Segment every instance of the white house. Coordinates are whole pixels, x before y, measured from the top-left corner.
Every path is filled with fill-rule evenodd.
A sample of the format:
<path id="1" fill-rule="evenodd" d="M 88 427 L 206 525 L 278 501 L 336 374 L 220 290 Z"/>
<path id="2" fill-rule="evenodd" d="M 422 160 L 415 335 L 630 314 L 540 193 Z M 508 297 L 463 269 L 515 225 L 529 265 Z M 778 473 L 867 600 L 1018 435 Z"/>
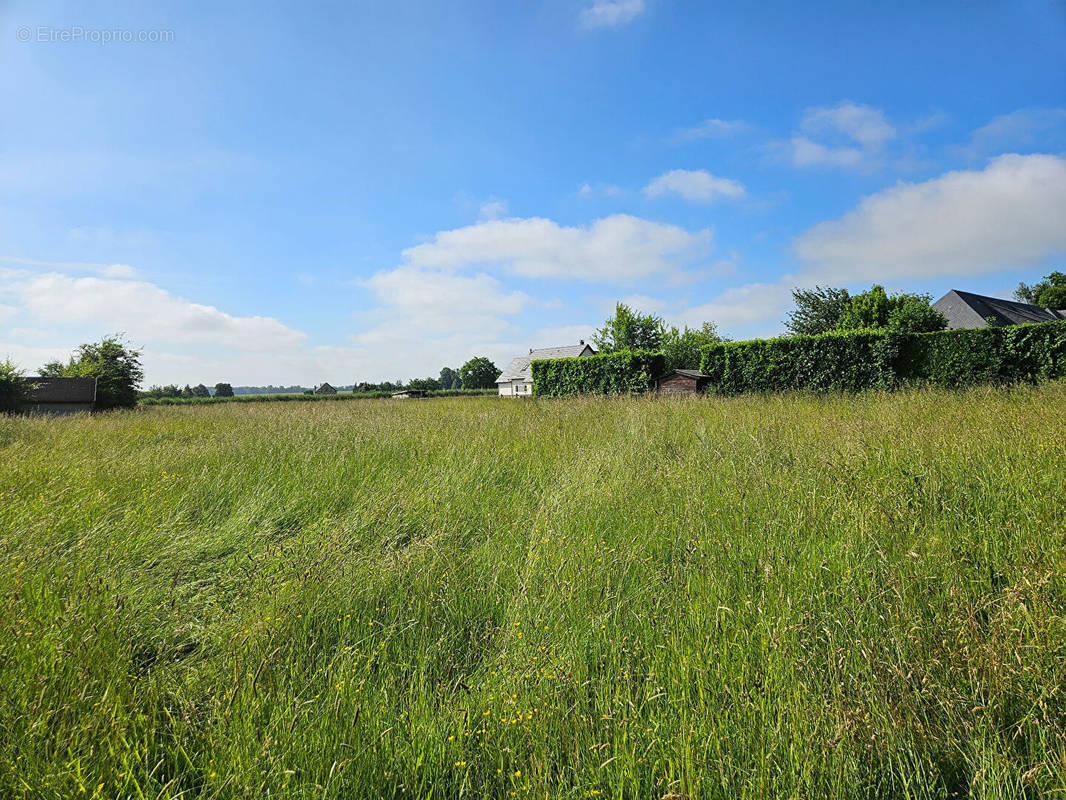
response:
<path id="1" fill-rule="evenodd" d="M 597 353 L 592 347 L 581 340 L 578 345 L 537 349 L 531 349 L 527 355 L 514 358 L 496 380 L 499 396 L 532 396 L 533 382 L 531 371 L 531 363 L 535 360 L 592 356 Z"/>

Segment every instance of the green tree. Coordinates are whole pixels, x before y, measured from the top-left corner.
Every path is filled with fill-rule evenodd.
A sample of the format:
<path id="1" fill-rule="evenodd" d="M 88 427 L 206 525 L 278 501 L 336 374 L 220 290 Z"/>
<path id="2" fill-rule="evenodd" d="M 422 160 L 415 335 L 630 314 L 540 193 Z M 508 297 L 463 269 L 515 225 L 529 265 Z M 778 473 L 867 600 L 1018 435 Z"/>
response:
<path id="1" fill-rule="evenodd" d="M 136 404 L 138 387 L 144 376 L 140 359 L 141 351 L 132 348 L 119 335 L 104 338 L 101 342 L 82 344 L 74 353 L 66 365 L 59 362 L 50 362 L 40 369 L 42 376 L 57 377 L 95 377 L 97 381 L 96 409 L 132 407 Z"/>
<path id="2" fill-rule="evenodd" d="M 24 391 L 22 371 L 10 360 L 0 361 L 0 413 L 17 411 Z"/>
<path id="3" fill-rule="evenodd" d="M 202 383 L 192 388 L 192 396 L 201 398 L 210 397 L 210 390 Z"/>
<path id="4" fill-rule="evenodd" d="M 871 289 L 851 298 L 847 309 L 836 327 L 843 330 L 856 329 L 871 329 L 884 328 L 888 325 L 889 315 L 894 307 L 883 286 L 874 285 Z"/>
<path id="5" fill-rule="evenodd" d="M 838 329 L 886 329 L 904 333 L 917 333 L 943 330 L 948 324 L 943 314 L 932 308 L 930 294 L 902 293 L 889 296 L 881 285 L 874 285 L 869 291 L 852 296 L 847 310 L 838 325 Z"/>
<path id="6" fill-rule="evenodd" d="M 1066 309 L 1066 274 L 1058 271 L 1053 271 L 1047 275 L 1040 281 L 1032 286 L 1021 282 L 1014 293 L 1015 299 L 1047 308 L 1060 309 Z"/>
<path id="7" fill-rule="evenodd" d="M 445 367 L 441 369 L 439 380 L 441 388 L 448 390 L 461 388 L 461 379 L 457 371 L 449 367 Z"/>
<path id="8" fill-rule="evenodd" d="M 900 333 L 920 333 L 937 331 L 946 329 L 948 322 L 944 314 L 932 307 L 929 295 L 904 294 L 893 298 L 895 305 L 891 312 L 886 326 L 888 330 Z"/>
<path id="9" fill-rule="evenodd" d="M 720 343 L 723 339 L 718 333 L 716 325 L 712 322 L 704 322 L 700 328 L 690 328 L 685 325 L 682 330 L 672 326 L 664 332 L 661 349 L 665 357 L 665 366 L 666 370 L 681 369 L 699 369 L 702 348 L 709 345 Z"/>
<path id="10" fill-rule="evenodd" d="M 645 315 L 634 311 L 625 304 L 620 302 L 616 304 L 614 315 L 606 320 L 604 326 L 592 334 L 591 341 L 600 353 L 609 353 L 624 350 L 650 350 L 657 351 L 661 349 L 666 331 L 666 326 L 661 318 L 652 314 Z"/>
<path id="11" fill-rule="evenodd" d="M 816 286 L 814 289 L 793 289 L 792 294 L 797 307 L 789 315 L 784 324 L 791 335 L 817 335 L 836 329 L 849 308 L 851 297 L 847 289 Z"/>
<path id="12" fill-rule="evenodd" d="M 439 390 L 442 384 L 437 379 L 430 377 L 419 379 L 412 379 L 408 381 L 407 388 L 416 390 L 429 391 Z"/>
<path id="13" fill-rule="evenodd" d="M 485 389 L 494 387 L 496 378 L 502 373 L 492 361 L 485 357 L 475 357 L 466 362 L 459 370 L 462 389 Z"/>
<path id="14" fill-rule="evenodd" d="M 216 383 L 214 396 L 219 397 L 233 397 L 234 393 L 230 383 L 219 382 L 221 383 Z"/>

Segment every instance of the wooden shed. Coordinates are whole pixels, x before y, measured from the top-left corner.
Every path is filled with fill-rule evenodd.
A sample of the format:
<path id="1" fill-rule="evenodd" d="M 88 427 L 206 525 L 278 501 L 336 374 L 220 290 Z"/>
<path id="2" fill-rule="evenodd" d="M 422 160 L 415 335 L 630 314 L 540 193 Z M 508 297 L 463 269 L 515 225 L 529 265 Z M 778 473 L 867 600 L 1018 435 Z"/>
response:
<path id="1" fill-rule="evenodd" d="M 655 387 L 660 394 L 670 396 L 684 396 L 704 393 L 711 377 L 695 370 L 676 369 L 655 379 Z"/>
<path id="2" fill-rule="evenodd" d="M 327 382 L 324 382 L 314 389 L 314 394 L 321 395 L 336 395 L 338 391 Z"/>

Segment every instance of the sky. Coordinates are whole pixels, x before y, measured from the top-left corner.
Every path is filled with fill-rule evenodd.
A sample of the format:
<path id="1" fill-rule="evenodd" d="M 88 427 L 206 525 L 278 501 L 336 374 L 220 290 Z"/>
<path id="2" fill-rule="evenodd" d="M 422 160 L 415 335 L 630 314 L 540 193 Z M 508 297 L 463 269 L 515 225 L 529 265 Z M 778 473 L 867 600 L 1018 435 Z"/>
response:
<path id="1" fill-rule="evenodd" d="M 794 288 L 828 285 L 941 294 L 954 288 L 1001 296 L 1066 264 L 1066 2 L 684 2 L 677 0 L 315 2 L 0 2 L 0 353 L 30 372 L 86 341 L 121 332 L 142 351 L 147 383 L 345 384 L 426 376 L 484 354 L 500 366 L 532 347 L 572 344 L 591 335 L 620 300 L 678 326 L 712 322 L 733 339 L 781 334 Z"/>

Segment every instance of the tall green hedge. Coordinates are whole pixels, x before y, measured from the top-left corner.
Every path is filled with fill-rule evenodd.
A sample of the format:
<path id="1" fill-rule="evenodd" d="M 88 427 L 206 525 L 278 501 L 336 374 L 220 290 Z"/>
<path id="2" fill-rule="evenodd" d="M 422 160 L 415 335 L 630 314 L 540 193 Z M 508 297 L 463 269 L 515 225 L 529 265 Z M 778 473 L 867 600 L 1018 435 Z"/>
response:
<path id="1" fill-rule="evenodd" d="M 823 391 L 858 391 L 866 389 L 890 389 L 905 385 L 925 385 L 953 387 L 992 382 L 1004 383 L 1066 377 L 1066 321 L 997 328 L 963 329 L 917 334 L 901 334 L 878 330 L 832 332 L 820 335 L 734 342 L 706 347 L 702 352 L 701 371 L 711 376 L 711 386 L 723 394 L 796 390 Z"/>
<path id="2" fill-rule="evenodd" d="M 645 351 L 619 351 L 621 352 L 584 357 L 538 360 L 532 361 L 533 392 L 535 396 L 568 396 L 582 394 L 630 394 L 647 392 L 652 386 L 653 380 L 664 372 L 665 360 L 661 353 Z"/>

